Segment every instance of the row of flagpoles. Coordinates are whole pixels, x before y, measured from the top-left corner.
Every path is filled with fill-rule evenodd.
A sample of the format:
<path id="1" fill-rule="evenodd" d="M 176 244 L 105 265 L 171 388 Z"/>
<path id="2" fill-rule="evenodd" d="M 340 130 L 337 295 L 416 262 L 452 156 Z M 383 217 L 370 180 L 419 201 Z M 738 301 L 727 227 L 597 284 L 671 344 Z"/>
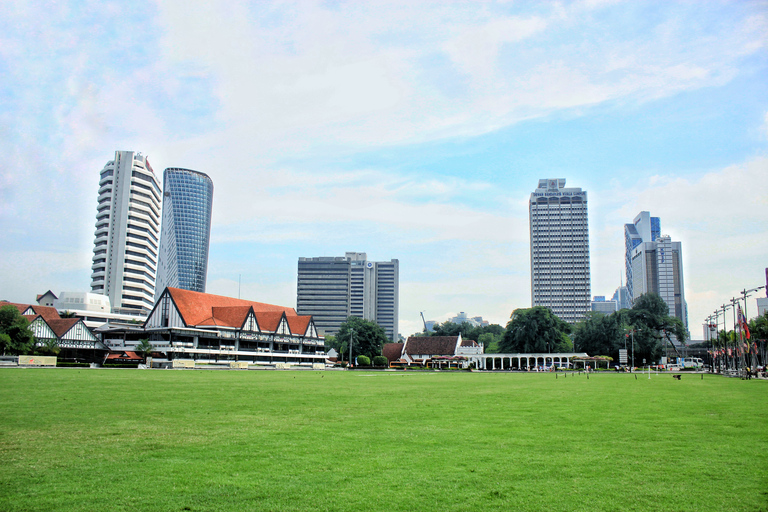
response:
<path id="1" fill-rule="evenodd" d="M 752 293 L 767 287 L 761 286 L 753 289 L 741 291 L 742 297 L 730 299 L 731 304 L 725 304 L 719 308 L 707 318 L 712 344 L 712 349 L 708 351 L 713 363 L 713 370 L 743 377 L 747 376 L 747 371 L 754 371 L 759 366 L 764 366 L 766 362 L 766 340 L 753 339 L 749 327 L 746 314 L 747 304 L 747 297 Z M 726 312 L 730 308 L 733 313 L 733 335 L 729 337 L 726 326 Z M 720 318 L 722 314 L 722 330 L 720 330 Z M 741 303 L 743 299 L 744 309 L 742 310 Z"/>

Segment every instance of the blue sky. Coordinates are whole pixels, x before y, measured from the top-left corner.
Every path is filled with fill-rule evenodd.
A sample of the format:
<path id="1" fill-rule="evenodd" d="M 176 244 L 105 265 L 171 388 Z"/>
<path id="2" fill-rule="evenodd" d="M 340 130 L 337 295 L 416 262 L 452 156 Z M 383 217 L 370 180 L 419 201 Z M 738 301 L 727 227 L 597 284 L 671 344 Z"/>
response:
<path id="1" fill-rule="evenodd" d="M 428 319 L 444 320 L 462 310 L 504 324 L 514 308 L 531 306 L 527 202 L 539 178 L 560 178 L 589 192 L 592 295 L 612 295 L 623 274 L 623 225 L 644 209 L 661 218 L 662 231 L 683 243 L 686 294 L 692 336 L 699 339 L 704 318 L 742 289 L 762 285 L 768 260 L 768 2 L 630 2 L 608 1 L 544 2 L 180 2 L 34 2 L 9 0 L 0 6 L 0 235 L 0 298 L 30 302 L 36 293 L 89 289 L 98 172 L 118 149 L 144 152 L 157 172 L 174 165 L 208 172 L 216 186 L 207 291 L 235 296 L 240 278 L 243 298 L 294 306 L 297 257 L 366 252 L 371 260 L 400 259 L 400 330 L 405 336 L 419 330 L 421 310 Z"/>

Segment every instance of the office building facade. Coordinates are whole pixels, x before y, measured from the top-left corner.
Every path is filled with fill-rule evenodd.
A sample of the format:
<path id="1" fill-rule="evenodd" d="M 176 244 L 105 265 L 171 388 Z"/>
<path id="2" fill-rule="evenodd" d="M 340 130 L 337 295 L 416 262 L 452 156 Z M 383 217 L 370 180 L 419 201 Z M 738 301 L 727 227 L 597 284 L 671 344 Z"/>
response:
<path id="1" fill-rule="evenodd" d="M 685 299 L 681 242 L 672 241 L 669 236 L 664 235 L 659 237 L 654 241 L 641 243 L 632 250 L 631 257 L 634 296 L 634 300 L 646 293 L 654 293 L 659 295 L 669 307 L 669 315 L 679 318 L 688 329 L 687 306 Z"/>
<path id="2" fill-rule="evenodd" d="M 108 296 L 114 312 L 145 314 L 153 308 L 159 243 L 161 192 L 159 182 L 146 157 L 130 151 L 116 151 L 114 160 L 108 162 L 100 173 L 91 281 L 91 292 Z"/>
<path id="3" fill-rule="evenodd" d="M 634 299 L 633 271 L 632 266 L 632 251 L 642 243 L 655 241 L 661 234 L 660 221 L 660 217 L 651 217 L 649 212 L 645 211 L 641 211 L 635 218 L 632 224 L 625 224 L 625 265 L 627 288 L 630 304 Z"/>
<path id="4" fill-rule="evenodd" d="M 545 306 L 561 319 L 572 324 L 582 320 L 591 309 L 591 288 L 587 193 L 580 188 L 565 188 L 566 179 L 540 179 L 536 190 L 531 194 L 529 204 L 532 306 Z"/>
<path id="5" fill-rule="evenodd" d="M 158 297 L 166 287 L 176 288 L 204 293 L 206 287 L 213 195 L 213 183 L 209 176 L 197 171 L 179 168 L 168 168 L 164 170 L 162 219 L 156 291 Z"/>
<path id="6" fill-rule="evenodd" d="M 399 291 L 399 262 L 395 259 L 388 262 L 368 262 L 366 253 L 347 252 L 344 257 L 329 257 L 299 258 L 298 265 L 297 292 L 297 312 L 301 315 L 311 315 L 319 331 L 327 335 L 335 335 L 341 325 L 348 317 L 353 316 L 375 322 L 385 330 L 388 339 L 396 341 L 398 333 Z"/>

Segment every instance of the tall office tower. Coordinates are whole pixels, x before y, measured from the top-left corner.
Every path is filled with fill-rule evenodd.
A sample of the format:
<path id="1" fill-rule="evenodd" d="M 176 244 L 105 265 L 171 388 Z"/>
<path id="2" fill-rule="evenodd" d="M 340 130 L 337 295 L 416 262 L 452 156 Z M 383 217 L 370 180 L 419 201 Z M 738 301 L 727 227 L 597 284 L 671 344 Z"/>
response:
<path id="1" fill-rule="evenodd" d="M 146 157 L 130 151 L 116 151 L 114 160 L 108 162 L 100 173 L 91 291 L 109 297 L 113 312 L 122 313 L 147 313 L 152 309 L 157 265 L 161 194 L 159 183 Z"/>
<path id="2" fill-rule="evenodd" d="M 179 168 L 168 168 L 164 170 L 162 224 L 157 279 L 155 298 L 159 298 L 165 288 L 170 287 L 205 293 L 210 236 L 213 193 L 213 182 L 205 173 Z"/>
<path id="3" fill-rule="evenodd" d="M 317 328 L 326 335 L 335 335 L 341 325 L 350 315 L 376 322 L 385 330 L 388 339 L 396 341 L 398 333 L 399 289 L 399 262 L 395 259 L 388 262 L 368 262 L 366 253 L 347 252 L 344 257 L 331 257 L 299 258 L 298 265 L 297 294 L 297 312 L 301 315 L 312 315 Z"/>
<path id="4" fill-rule="evenodd" d="M 642 243 L 655 241 L 660 235 L 660 217 L 651 217 L 649 212 L 645 211 L 641 211 L 635 218 L 632 224 L 625 224 L 625 266 L 628 292 L 630 304 L 634 300 L 632 266 L 632 250 Z"/>
<path id="5" fill-rule="evenodd" d="M 641 243 L 632 250 L 631 259 L 633 281 L 634 299 L 645 293 L 656 293 L 664 300 L 669 309 L 669 315 L 679 318 L 688 329 L 687 308 L 684 292 L 684 287 L 681 243 L 672 241 L 668 235 L 660 236 L 654 241 Z"/>
<path id="6" fill-rule="evenodd" d="M 529 205 L 531 252 L 531 275 L 532 305 L 548 307 L 558 317 L 571 324 L 581 321 L 591 309 L 591 292 L 587 193 L 580 188 L 565 188 L 566 179 L 540 179 L 536 190 L 531 194 Z"/>
<path id="7" fill-rule="evenodd" d="M 616 289 L 613 296 L 611 300 L 617 302 L 618 309 L 631 309 L 631 302 L 629 298 L 629 294 L 627 286 L 622 285 Z"/>

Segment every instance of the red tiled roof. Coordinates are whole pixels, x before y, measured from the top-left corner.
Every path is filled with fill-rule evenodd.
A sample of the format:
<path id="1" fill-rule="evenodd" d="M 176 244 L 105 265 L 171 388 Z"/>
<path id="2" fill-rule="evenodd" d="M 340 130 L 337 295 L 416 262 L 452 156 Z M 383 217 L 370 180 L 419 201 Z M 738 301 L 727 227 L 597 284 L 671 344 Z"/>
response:
<path id="1" fill-rule="evenodd" d="M 411 356 L 418 355 L 425 355 L 429 356 L 436 355 L 454 355 L 458 338 L 458 336 L 431 336 L 429 337 L 409 337 L 406 342 L 405 347 L 406 353 Z"/>
<path id="2" fill-rule="evenodd" d="M 120 352 L 112 352 L 107 356 L 107 360 L 124 360 L 143 361 L 144 358 L 133 351 L 124 351 Z"/>
<path id="3" fill-rule="evenodd" d="M 462 339 L 461 345 L 459 346 L 466 347 L 479 347 L 479 345 L 476 341 L 472 340 L 468 340 Z"/>
<path id="4" fill-rule="evenodd" d="M 269 304 L 185 290 L 169 287 L 168 290 L 187 325 L 220 325 L 214 323 L 214 319 L 218 319 L 217 315 L 213 313 L 213 308 L 227 308 L 236 307 L 239 309 L 234 311 L 230 314 L 221 312 L 221 321 L 230 321 L 239 314 L 240 308 L 244 306 L 253 307 L 254 312 L 284 313 L 288 316 L 296 316 L 295 310 L 291 308 Z M 237 326 L 242 325 L 242 321 Z"/>
<path id="5" fill-rule="evenodd" d="M 382 351 L 382 355 L 386 357 L 389 362 L 396 361 L 400 358 L 402 351 L 403 343 L 388 343 L 383 345 Z"/>
<path id="6" fill-rule="evenodd" d="M 8 305 L 16 307 L 22 314 L 30 308 L 38 315 L 43 317 L 47 321 L 60 318 L 58 311 L 54 307 L 46 306 L 41 306 L 37 304 L 25 304 L 5 302 L 0 302 L 0 307 L 6 306 Z"/>
<path id="7" fill-rule="evenodd" d="M 228 307 L 211 307 L 212 316 L 197 325 L 215 325 L 239 328 L 243 325 L 248 314 L 251 310 L 252 306 L 232 306 Z"/>
<path id="8" fill-rule="evenodd" d="M 288 316 L 286 317 L 291 333 L 295 335 L 305 335 L 308 329 L 311 317 L 309 316 Z"/>
<path id="9" fill-rule="evenodd" d="M 261 330 L 264 331 L 269 331 L 273 332 L 277 330 L 279 324 L 282 317 L 282 312 L 255 312 L 255 316 Z"/>
<path id="10" fill-rule="evenodd" d="M 65 318 L 61 319 L 56 319 L 46 320 L 48 324 L 57 336 L 60 338 L 66 334 L 72 327 L 82 320 L 79 318 Z"/>

